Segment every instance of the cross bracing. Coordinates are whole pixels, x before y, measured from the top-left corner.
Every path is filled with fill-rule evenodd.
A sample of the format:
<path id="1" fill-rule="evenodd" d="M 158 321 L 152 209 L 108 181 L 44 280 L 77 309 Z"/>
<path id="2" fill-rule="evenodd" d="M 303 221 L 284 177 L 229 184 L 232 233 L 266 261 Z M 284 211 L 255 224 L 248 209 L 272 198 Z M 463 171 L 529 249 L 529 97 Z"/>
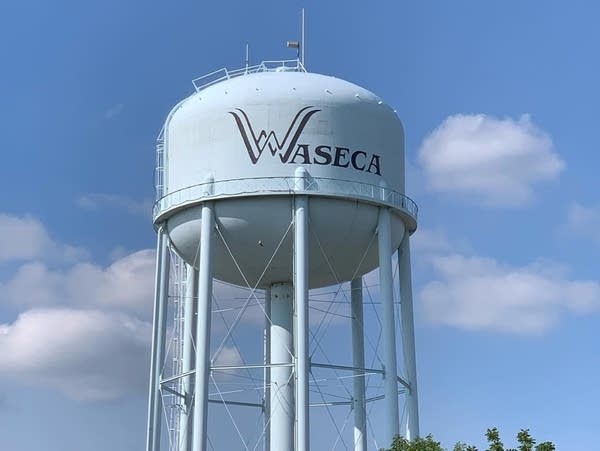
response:
<path id="1" fill-rule="evenodd" d="M 319 442 L 315 449 L 354 449 L 352 417 L 355 406 L 352 384 L 358 377 L 365 381 L 364 401 L 367 411 L 368 449 L 378 449 L 383 444 L 376 438 L 382 434 L 377 419 L 383 413 L 376 406 L 384 398 L 383 383 L 386 374 L 381 353 L 381 297 L 377 275 L 374 271 L 364 277 L 361 291 L 364 314 L 365 366 L 354 367 L 349 354 L 348 325 L 355 319 L 351 310 L 351 288 L 349 282 L 341 282 L 333 286 L 311 290 L 309 296 L 309 343 L 310 357 L 309 404 L 311 411 L 311 442 Z M 209 410 L 208 449 L 265 449 L 269 424 L 266 397 L 269 391 L 279 388 L 267 382 L 265 376 L 270 369 L 286 365 L 268 363 L 264 358 L 264 330 L 272 324 L 268 314 L 265 291 L 258 289 L 258 285 L 236 286 L 215 280 L 212 292 L 212 321 L 210 375 L 208 398 Z M 195 369 L 184 370 L 182 360 L 185 340 L 184 311 L 188 267 L 171 248 L 169 304 L 170 326 L 160 380 L 164 421 L 168 434 L 163 434 L 166 450 L 182 450 L 190 425 L 190 416 L 195 394 L 186 389 L 184 381 L 194 377 Z M 398 330 L 400 324 L 398 274 L 398 264 L 394 264 L 394 301 Z M 398 395 L 402 396 L 411 387 L 401 371 L 396 377 L 399 384 Z M 295 379 L 294 363 L 290 363 L 290 383 Z M 189 333 L 188 340 L 195 351 L 195 337 Z M 217 226 L 215 234 L 228 247 Z M 329 269 L 335 278 L 335 268 L 329 264 Z M 398 351 L 398 361 L 403 361 L 402 353 Z M 293 220 L 285 233 L 291 233 Z M 243 278 L 243 267 L 237 266 Z M 406 418 L 402 407 L 402 422 Z"/>

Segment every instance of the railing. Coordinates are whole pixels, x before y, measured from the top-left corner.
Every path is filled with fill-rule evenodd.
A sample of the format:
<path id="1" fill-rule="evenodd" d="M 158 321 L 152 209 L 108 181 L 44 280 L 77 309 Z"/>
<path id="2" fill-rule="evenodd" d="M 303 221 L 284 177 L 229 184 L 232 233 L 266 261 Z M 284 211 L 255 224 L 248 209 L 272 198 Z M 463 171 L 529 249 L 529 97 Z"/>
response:
<path id="1" fill-rule="evenodd" d="M 157 199 L 164 197 L 164 173 L 165 175 L 164 158 L 165 153 L 164 150 L 164 139 L 161 134 L 156 142 L 156 163 L 154 175 L 155 177 L 155 194 Z"/>
<path id="2" fill-rule="evenodd" d="M 307 72 L 298 58 L 292 60 L 268 61 L 264 61 L 257 65 L 249 66 L 237 69 L 231 70 L 224 68 L 215 71 L 192 80 L 196 93 L 207 87 L 225 80 L 248 74 L 263 72 L 291 71 L 302 72 Z"/>
<path id="3" fill-rule="evenodd" d="M 224 180 L 190 186 L 167 194 L 156 202 L 153 209 L 153 216 L 155 220 L 168 211 L 188 203 L 220 198 L 278 194 L 302 194 L 360 199 L 373 203 L 386 205 L 407 213 L 416 223 L 418 212 L 418 205 L 407 196 L 392 189 L 361 182 L 319 177 L 310 177 L 300 180 L 293 176 L 287 177 L 267 177 Z"/>

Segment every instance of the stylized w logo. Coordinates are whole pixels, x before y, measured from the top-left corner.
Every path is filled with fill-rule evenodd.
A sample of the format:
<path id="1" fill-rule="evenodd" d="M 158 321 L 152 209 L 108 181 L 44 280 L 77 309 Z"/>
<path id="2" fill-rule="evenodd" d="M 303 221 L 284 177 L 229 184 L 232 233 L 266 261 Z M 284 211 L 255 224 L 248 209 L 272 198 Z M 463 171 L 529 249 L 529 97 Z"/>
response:
<path id="1" fill-rule="evenodd" d="M 228 112 L 234 117 L 252 163 L 256 164 L 267 145 L 273 157 L 279 151 L 279 157 L 284 164 L 287 161 L 295 146 L 302 132 L 312 115 L 320 111 L 322 111 L 312 106 L 308 106 L 301 109 L 295 116 L 282 141 L 279 140 L 273 129 L 267 133 L 263 128 L 257 136 L 251 124 L 247 115 L 243 110 L 238 108 L 233 112 Z"/>

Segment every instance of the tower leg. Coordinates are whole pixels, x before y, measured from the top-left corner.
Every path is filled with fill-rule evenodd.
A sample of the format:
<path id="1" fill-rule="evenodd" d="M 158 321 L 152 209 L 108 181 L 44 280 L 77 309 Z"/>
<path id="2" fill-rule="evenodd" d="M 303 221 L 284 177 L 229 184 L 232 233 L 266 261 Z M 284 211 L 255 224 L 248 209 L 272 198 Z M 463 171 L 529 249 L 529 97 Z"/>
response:
<path id="1" fill-rule="evenodd" d="M 416 369 L 415 346 L 413 308 L 410 253 L 409 236 L 407 232 L 398 251 L 398 256 L 400 287 L 401 329 L 405 370 L 410 388 L 407 395 L 407 410 L 408 414 L 407 431 L 407 439 L 413 439 L 419 437 L 419 424 L 418 399 Z"/>
<path id="2" fill-rule="evenodd" d="M 155 296 L 153 322 L 153 334 L 149 391 L 149 401 L 146 451 L 160 451 L 160 442 L 162 407 L 162 400 L 160 382 L 162 369 L 164 361 L 166 331 L 170 257 L 168 246 L 168 239 L 162 226 L 158 231 L 157 242 L 157 254 L 155 280 Z"/>
<path id="3" fill-rule="evenodd" d="M 192 265 L 187 265 L 187 279 L 184 303 L 183 348 L 182 371 L 184 373 L 191 371 L 195 366 L 194 344 L 195 340 L 194 338 L 196 330 L 196 319 L 198 283 L 198 272 Z M 181 414 L 181 434 L 179 451 L 190 451 L 192 443 L 193 419 L 193 401 L 194 375 L 189 375 L 182 378 L 182 391 L 185 396 L 185 408 Z"/>
<path id="4" fill-rule="evenodd" d="M 270 361 L 272 366 L 270 372 L 271 379 L 270 400 L 270 443 L 271 449 L 279 451 L 294 450 L 294 425 L 295 415 L 294 396 L 293 363 L 294 348 L 293 343 L 293 287 L 290 283 L 272 284 L 271 291 L 271 338 Z"/>
<path id="5" fill-rule="evenodd" d="M 305 195 L 296 195 L 295 200 L 294 241 L 294 284 L 295 294 L 297 347 L 296 352 L 296 410 L 297 420 L 296 443 L 296 451 L 308 451 L 310 447 L 309 434 L 309 335 L 308 308 L 309 282 L 308 228 L 309 198 Z M 305 190 L 309 174 L 300 166 L 295 172 L 296 189 Z"/>
<path id="6" fill-rule="evenodd" d="M 264 302 L 265 312 L 264 341 L 264 378 L 263 401 L 264 429 L 264 451 L 270 451 L 270 435 L 271 401 L 271 370 L 270 366 L 271 360 L 271 289 L 267 288 L 265 291 L 265 304 Z"/>
<path id="7" fill-rule="evenodd" d="M 391 222 L 389 209 L 385 207 L 380 207 L 378 222 L 378 247 L 379 267 L 380 289 L 382 301 L 382 332 L 385 370 L 384 379 L 384 390 L 386 410 L 386 417 L 387 427 L 385 440 L 390 444 L 395 436 L 399 434 L 399 420 L 397 374 L 396 340 L 395 327 L 395 317 L 393 297 L 393 285 L 391 231 Z"/>
<path id="8" fill-rule="evenodd" d="M 193 413 L 194 417 L 193 440 L 193 451 L 207 451 L 207 445 L 208 390 L 210 373 L 210 338 L 212 307 L 212 282 L 213 274 L 212 267 L 214 216 L 213 201 L 206 201 L 202 207 L 199 268 L 198 279 L 198 311 L 196 335 L 196 350 L 195 399 Z"/>
<path id="9" fill-rule="evenodd" d="M 351 281 L 351 303 L 353 366 L 356 368 L 365 368 L 364 347 L 363 299 L 362 296 L 362 278 L 358 278 Z M 367 451 L 366 418 L 365 387 L 365 379 L 364 370 L 354 370 L 353 387 L 354 431 L 354 451 Z"/>

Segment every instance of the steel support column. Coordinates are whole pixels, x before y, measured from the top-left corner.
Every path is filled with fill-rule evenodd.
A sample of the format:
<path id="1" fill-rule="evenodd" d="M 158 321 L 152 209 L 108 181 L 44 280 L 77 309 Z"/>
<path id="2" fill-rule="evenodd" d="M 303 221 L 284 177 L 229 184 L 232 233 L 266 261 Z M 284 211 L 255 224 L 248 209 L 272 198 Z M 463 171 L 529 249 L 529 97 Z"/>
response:
<path id="1" fill-rule="evenodd" d="M 294 200 L 295 206 L 294 231 L 294 281 L 296 316 L 296 417 L 297 422 L 296 441 L 296 451 L 308 451 L 310 447 L 309 436 L 310 427 L 309 418 L 309 337 L 308 306 L 309 284 L 309 260 L 308 249 L 309 241 L 308 218 L 309 200 L 307 195 L 296 195 Z M 298 167 L 295 173 L 296 190 L 306 190 L 309 175 L 304 168 Z"/>
<path id="2" fill-rule="evenodd" d="M 196 326 L 197 301 L 198 285 L 198 271 L 191 265 L 187 265 L 186 289 L 184 305 L 183 344 L 182 369 L 182 373 L 187 373 L 195 368 L 195 353 L 194 353 Z M 190 451 L 192 446 L 194 391 L 194 375 L 190 374 L 182 378 L 182 392 L 185 396 L 185 408 L 181 414 L 181 419 L 180 444 L 179 451 Z"/>
<path id="3" fill-rule="evenodd" d="M 416 365 L 413 308 L 410 251 L 410 245 L 408 232 L 406 233 L 398 251 L 398 257 L 400 288 L 401 329 L 405 371 L 407 376 L 409 387 L 406 400 L 408 417 L 407 428 L 407 439 L 413 439 L 419 437 L 419 423 L 418 400 Z"/>
<path id="4" fill-rule="evenodd" d="M 270 451 L 270 429 L 271 407 L 271 370 L 270 366 L 271 362 L 271 289 L 268 287 L 265 291 L 265 298 L 264 305 L 265 313 L 264 336 L 264 365 L 263 404 L 264 426 L 264 451 Z"/>
<path id="5" fill-rule="evenodd" d="M 387 207 L 380 207 L 378 222 L 378 248 L 380 289 L 382 304 L 382 333 L 385 371 L 384 380 L 384 388 L 386 412 L 386 444 L 390 444 L 395 436 L 399 434 L 399 421 L 398 398 L 395 317 L 393 294 L 392 252 L 391 235 L 391 223 L 390 212 Z"/>
<path id="6" fill-rule="evenodd" d="M 155 292 L 153 322 L 153 333 L 149 392 L 147 434 L 146 451 L 158 451 L 160 447 L 162 408 L 162 400 L 160 382 L 162 370 L 164 364 L 166 331 L 170 260 L 170 252 L 168 246 L 168 238 L 162 225 L 158 230 L 157 241 L 156 270 L 155 277 Z"/>
<path id="7" fill-rule="evenodd" d="M 212 307 L 213 252 L 214 230 L 214 206 L 212 201 L 207 201 L 202 204 L 201 223 L 200 250 L 198 281 L 198 312 L 196 334 L 196 351 L 195 398 L 193 413 L 194 418 L 193 439 L 193 451 L 206 451 L 208 438 L 207 431 L 208 403 L 208 392 L 210 373 L 210 338 Z"/>
<path id="8" fill-rule="evenodd" d="M 351 281 L 351 303 L 353 366 L 356 368 L 365 368 L 364 347 L 363 299 L 362 292 L 362 278 L 358 278 Z M 354 451 L 367 451 L 366 411 L 365 394 L 365 381 L 366 375 L 364 370 L 354 370 L 353 387 L 354 431 Z"/>

